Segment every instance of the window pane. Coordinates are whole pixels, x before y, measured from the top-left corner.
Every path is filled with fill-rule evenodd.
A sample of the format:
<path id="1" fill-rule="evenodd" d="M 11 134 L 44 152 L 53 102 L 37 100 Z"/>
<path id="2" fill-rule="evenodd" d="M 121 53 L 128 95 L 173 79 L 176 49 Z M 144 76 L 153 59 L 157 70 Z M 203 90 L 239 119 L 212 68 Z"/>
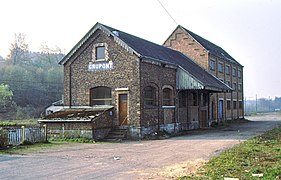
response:
<path id="1" fill-rule="evenodd" d="M 231 67 L 227 66 L 226 65 L 225 70 L 226 74 L 229 75 L 230 73 L 229 68 Z"/>
<path id="2" fill-rule="evenodd" d="M 211 60 L 210 61 L 210 65 L 209 63 L 210 69 L 211 70 L 215 70 L 215 61 Z"/>
<path id="3" fill-rule="evenodd" d="M 144 104 L 147 105 L 153 105 L 157 104 L 154 102 L 156 102 L 156 98 L 155 98 L 156 96 L 155 91 L 156 93 L 155 88 L 151 87 L 152 86 L 147 86 L 146 88 L 145 86 L 144 93 Z"/>
<path id="4" fill-rule="evenodd" d="M 112 101 L 111 88 L 107 87 L 95 87 L 97 88 L 92 88 L 90 92 L 91 96 L 91 105 L 111 105 L 112 103 Z"/>
<path id="5" fill-rule="evenodd" d="M 236 76 L 236 69 L 234 67 L 232 70 L 232 75 L 235 76 Z"/>
<path id="6" fill-rule="evenodd" d="M 172 105 L 171 100 L 171 96 L 172 90 L 168 88 L 164 88 L 166 89 L 163 89 L 163 105 L 165 106 Z"/>
<path id="7" fill-rule="evenodd" d="M 105 59 L 105 47 L 103 46 L 98 46 L 100 47 L 96 47 L 96 57 L 97 61 L 99 59 Z"/>
<path id="8" fill-rule="evenodd" d="M 218 71 L 222 73 L 223 71 L 223 64 L 219 63 L 218 66 Z"/>

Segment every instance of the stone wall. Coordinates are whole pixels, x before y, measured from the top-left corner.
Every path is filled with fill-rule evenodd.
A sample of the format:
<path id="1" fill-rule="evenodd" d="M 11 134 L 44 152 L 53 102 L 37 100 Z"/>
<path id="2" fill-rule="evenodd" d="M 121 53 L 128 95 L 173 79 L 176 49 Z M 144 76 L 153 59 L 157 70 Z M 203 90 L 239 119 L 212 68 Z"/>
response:
<path id="1" fill-rule="evenodd" d="M 113 37 L 108 35 L 100 30 L 97 30 L 74 54 L 67 62 L 64 66 L 64 101 L 65 105 L 77 106 L 90 105 L 90 89 L 94 87 L 101 86 L 111 87 L 112 91 L 112 104 L 114 107 L 114 124 L 118 125 L 118 111 L 117 107 L 118 101 L 118 89 L 127 89 L 126 93 L 128 94 L 128 100 L 129 104 L 128 111 L 128 125 L 136 127 L 140 127 L 140 85 L 139 60 L 137 56 L 127 51 L 116 42 Z M 97 44 L 106 44 L 107 53 L 107 62 L 112 62 L 112 68 L 105 70 L 88 70 L 89 63 L 93 64 L 97 63 L 93 57 L 93 51 L 96 45 Z"/>

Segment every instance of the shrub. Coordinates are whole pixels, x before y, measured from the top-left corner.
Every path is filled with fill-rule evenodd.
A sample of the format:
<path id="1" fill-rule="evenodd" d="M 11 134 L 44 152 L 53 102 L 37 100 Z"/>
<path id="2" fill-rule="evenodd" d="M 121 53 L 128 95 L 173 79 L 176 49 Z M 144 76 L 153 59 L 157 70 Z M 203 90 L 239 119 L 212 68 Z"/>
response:
<path id="1" fill-rule="evenodd" d="M 8 140 L 7 133 L 1 126 L 0 128 L 0 149 L 2 149 L 6 148 L 8 144 Z"/>

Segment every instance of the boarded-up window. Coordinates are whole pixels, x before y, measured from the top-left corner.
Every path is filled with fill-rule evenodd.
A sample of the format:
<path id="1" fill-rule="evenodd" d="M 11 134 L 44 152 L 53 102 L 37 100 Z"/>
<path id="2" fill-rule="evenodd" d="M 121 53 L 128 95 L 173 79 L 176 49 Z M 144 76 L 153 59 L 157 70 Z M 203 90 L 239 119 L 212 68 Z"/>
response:
<path id="1" fill-rule="evenodd" d="M 155 88 L 151 86 L 147 86 L 146 88 L 145 86 L 144 93 L 144 104 L 150 106 L 155 106 L 156 104 L 156 90 Z"/>
<path id="2" fill-rule="evenodd" d="M 169 88 L 164 88 L 163 91 L 163 106 L 171 106 L 172 104 L 172 90 Z"/>
<path id="3" fill-rule="evenodd" d="M 111 88 L 107 87 L 95 87 L 90 90 L 91 104 L 90 102 L 91 106 L 98 105 L 111 105 L 112 103 L 112 97 Z"/>

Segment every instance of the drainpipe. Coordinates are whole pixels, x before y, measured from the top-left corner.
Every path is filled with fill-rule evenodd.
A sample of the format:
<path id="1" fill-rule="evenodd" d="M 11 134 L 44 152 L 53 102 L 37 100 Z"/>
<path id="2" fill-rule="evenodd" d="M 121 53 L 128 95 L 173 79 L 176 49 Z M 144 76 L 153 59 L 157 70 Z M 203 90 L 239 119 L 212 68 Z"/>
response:
<path id="1" fill-rule="evenodd" d="M 72 70 L 71 65 L 70 63 L 69 70 L 69 108 L 71 108 L 72 104 L 72 91 L 71 87 L 72 81 L 71 80 L 72 74 Z"/>

